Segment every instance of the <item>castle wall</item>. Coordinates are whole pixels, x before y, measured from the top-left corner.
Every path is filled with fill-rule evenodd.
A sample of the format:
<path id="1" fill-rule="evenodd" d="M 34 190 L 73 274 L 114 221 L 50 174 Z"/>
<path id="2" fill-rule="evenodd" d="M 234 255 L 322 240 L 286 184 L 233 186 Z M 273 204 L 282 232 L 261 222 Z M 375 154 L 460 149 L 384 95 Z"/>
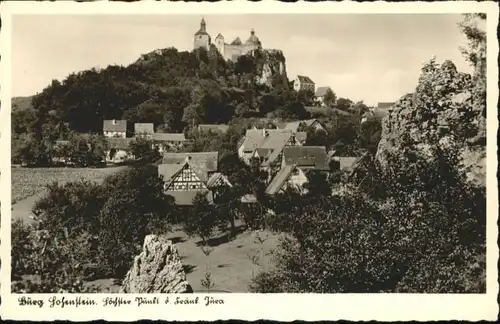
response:
<path id="1" fill-rule="evenodd" d="M 258 45 L 252 44 L 247 45 L 245 44 L 240 45 L 224 44 L 224 48 L 222 54 L 225 60 L 229 60 L 236 61 L 239 56 L 245 55 L 257 49 L 258 49 Z"/>

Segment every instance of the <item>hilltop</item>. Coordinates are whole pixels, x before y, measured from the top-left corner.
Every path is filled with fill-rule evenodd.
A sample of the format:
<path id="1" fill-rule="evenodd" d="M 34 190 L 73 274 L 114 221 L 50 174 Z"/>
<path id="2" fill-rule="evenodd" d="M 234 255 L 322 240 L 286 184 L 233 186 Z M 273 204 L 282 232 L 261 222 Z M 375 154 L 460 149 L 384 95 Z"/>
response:
<path id="1" fill-rule="evenodd" d="M 31 102 L 33 98 L 33 96 L 26 96 L 22 97 L 14 97 L 11 99 L 12 111 L 21 110 L 29 110 L 33 108 Z"/>
<path id="2" fill-rule="evenodd" d="M 126 119 L 130 122 L 153 122 L 157 128 L 161 128 L 166 131 L 180 132 L 201 123 L 215 124 L 228 122 L 234 118 L 243 117 L 261 117 L 268 116 L 290 118 L 302 118 L 308 116 L 303 106 L 310 103 L 310 96 L 301 95 L 292 89 L 286 73 L 286 58 L 281 50 L 256 50 L 251 54 L 239 56 L 235 62 L 224 59 L 213 44 L 209 49 L 199 48 L 192 51 L 179 51 L 173 47 L 157 50 L 144 54 L 128 66 L 111 65 L 103 69 L 92 69 L 70 74 L 63 81 L 54 80 L 42 92 L 31 97 L 13 98 L 13 103 L 17 107 L 12 111 L 22 111 L 30 107 L 35 108 L 31 116 L 26 112 L 13 115 L 14 128 L 21 130 L 28 129 L 22 125 L 36 119 L 38 127 L 50 121 L 55 124 L 65 123 L 72 130 L 78 132 L 101 132 L 103 119 Z"/>

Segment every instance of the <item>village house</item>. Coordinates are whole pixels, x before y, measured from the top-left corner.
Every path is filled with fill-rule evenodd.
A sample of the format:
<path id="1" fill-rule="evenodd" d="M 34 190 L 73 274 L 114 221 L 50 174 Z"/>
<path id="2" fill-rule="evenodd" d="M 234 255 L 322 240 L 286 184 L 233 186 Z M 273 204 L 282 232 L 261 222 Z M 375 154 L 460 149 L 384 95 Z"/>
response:
<path id="1" fill-rule="evenodd" d="M 329 87 L 318 87 L 318 89 L 316 89 L 316 93 L 313 95 L 316 97 L 316 101 L 318 102 L 320 106 L 324 107 L 325 105 L 325 97 L 328 92 L 332 91 L 333 90 Z"/>
<path id="2" fill-rule="evenodd" d="M 228 125 L 220 124 L 200 124 L 197 129 L 199 133 L 225 133 L 228 131 L 229 127 Z"/>
<path id="3" fill-rule="evenodd" d="M 284 146 L 299 146 L 304 144 L 307 138 L 307 133 L 303 132 L 294 133 L 290 130 L 286 129 L 248 129 L 245 135 L 239 142 L 237 147 L 238 155 L 247 165 L 251 165 L 252 158 L 256 158 L 263 163 L 262 166 L 265 170 L 272 165 L 279 156 Z"/>
<path id="4" fill-rule="evenodd" d="M 103 133 L 105 137 L 110 138 L 126 138 L 127 126 L 127 124 L 126 120 L 116 120 L 112 119 L 114 120 L 104 120 L 103 123 Z"/>
<path id="5" fill-rule="evenodd" d="M 187 141 L 185 137 L 184 133 L 155 133 L 152 135 L 153 145 L 152 143 L 153 148 L 157 148 L 160 154 L 161 153 L 171 150 L 175 151 L 182 149 L 185 145 Z"/>
<path id="6" fill-rule="evenodd" d="M 162 163 L 158 167 L 158 173 L 162 178 L 165 183 L 164 186 L 165 193 L 173 197 L 177 205 L 192 205 L 193 200 L 198 193 L 205 195 L 206 199 L 212 204 L 214 197 L 211 189 L 221 184 L 225 184 L 227 179 L 222 175 L 217 173 L 218 165 L 218 152 L 191 152 L 189 153 L 164 153 Z"/>
<path id="7" fill-rule="evenodd" d="M 134 126 L 134 133 L 136 137 L 143 137 L 148 139 L 152 139 L 154 132 L 154 124 L 152 123 L 135 123 Z"/>
<path id="8" fill-rule="evenodd" d="M 293 147 L 285 147 L 283 150 L 282 167 L 294 165 L 304 170 L 309 170 L 311 169 L 319 171 L 329 171 L 329 157 L 326 150 L 326 147 L 322 146 L 297 146 Z"/>
<path id="9" fill-rule="evenodd" d="M 315 84 L 313 80 L 306 76 L 298 75 L 297 76 L 294 80 L 293 86 L 295 91 L 310 91 L 314 93 L 315 88 Z"/>
<path id="10" fill-rule="evenodd" d="M 105 157 L 107 163 L 122 163 L 127 162 L 134 159 L 134 156 L 130 152 L 129 146 L 133 138 L 125 138 L 111 137 L 107 138 L 108 146 L 108 150 L 105 152 L 106 158 Z"/>
<path id="11" fill-rule="evenodd" d="M 303 186 L 308 183 L 307 171 L 311 170 L 325 172 L 329 172 L 329 160 L 325 146 L 300 146 L 298 147 L 285 147 L 283 150 L 283 154 L 281 168 L 273 178 L 266 189 L 266 193 L 270 195 L 274 195 L 285 191 L 287 188 L 292 187 L 305 193 L 307 189 Z"/>

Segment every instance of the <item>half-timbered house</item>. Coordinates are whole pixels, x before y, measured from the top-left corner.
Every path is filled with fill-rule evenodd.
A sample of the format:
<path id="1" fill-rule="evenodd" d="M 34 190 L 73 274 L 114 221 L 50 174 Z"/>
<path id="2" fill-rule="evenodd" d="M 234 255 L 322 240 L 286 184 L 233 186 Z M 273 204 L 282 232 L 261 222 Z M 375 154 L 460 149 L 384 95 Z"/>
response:
<path id="1" fill-rule="evenodd" d="M 164 189 L 167 195 L 173 196 L 177 205 L 191 205 L 194 198 L 198 193 L 205 195 L 210 203 L 213 201 L 213 196 L 209 187 L 208 182 L 211 176 L 217 171 L 218 163 L 218 152 L 199 152 L 195 153 L 165 153 L 162 162 L 158 167 L 158 172 L 164 182 Z"/>

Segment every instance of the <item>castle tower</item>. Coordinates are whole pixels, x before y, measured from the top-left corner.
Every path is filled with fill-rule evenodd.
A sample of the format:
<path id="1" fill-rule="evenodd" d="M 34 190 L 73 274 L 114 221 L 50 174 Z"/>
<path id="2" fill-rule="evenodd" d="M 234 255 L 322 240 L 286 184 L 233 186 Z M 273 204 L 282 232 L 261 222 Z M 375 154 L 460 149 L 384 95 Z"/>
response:
<path id="1" fill-rule="evenodd" d="M 220 32 L 215 39 L 215 45 L 220 54 L 220 55 L 224 57 L 225 54 L 224 53 L 225 47 L 224 38 L 222 34 Z"/>
<path id="2" fill-rule="evenodd" d="M 211 38 L 209 34 L 207 33 L 205 19 L 204 21 L 203 17 L 200 23 L 200 28 L 194 35 L 194 49 L 196 49 L 202 47 L 208 50 L 210 46 L 211 42 Z"/>

